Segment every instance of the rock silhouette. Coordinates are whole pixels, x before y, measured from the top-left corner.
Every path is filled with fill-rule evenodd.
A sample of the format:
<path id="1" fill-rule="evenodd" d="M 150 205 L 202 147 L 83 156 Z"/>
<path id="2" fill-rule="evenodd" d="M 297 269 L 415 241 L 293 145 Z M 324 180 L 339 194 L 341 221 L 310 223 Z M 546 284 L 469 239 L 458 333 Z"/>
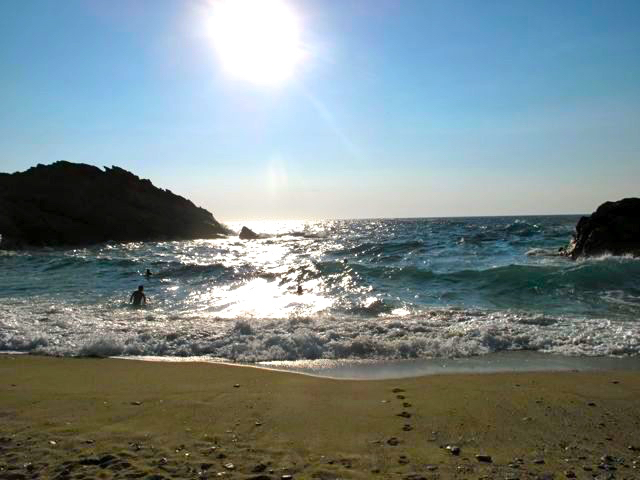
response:
<path id="1" fill-rule="evenodd" d="M 0 248 L 17 248 L 35 246 L 69 246 L 86 245 L 110 241 L 153 241 L 213 238 L 230 233 L 207 210 L 197 207 L 190 201 L 169 191 L 155 187 L 152 183 L 116 166 L 102 170 L 95 166 L 59 161 L 49 165 L 40 164 L 25 171 L 11 174 L 0 173 Z"/>
<path id="2" fill-rule="evenodd" d="M 243 226 L 240 232 L 239 237 L 241 239 L 245 240 L 256 239 L 260 236 L 253 231 L 245 226 Z"/>
<path id="3" fill-rule="evenodd" d="M 561 249 L 561 253 L 575 259 L 585 256 L 601 255 L 607 253 L 615 255 L 630 254 L 634 256 L 640 256 L 640 198 L 627 198 L 614 202 L 606 202 L 599 206 L 595 212 L 589 216 L 581 218 L 576 226 L 574 237 L 568 246 Z"/>

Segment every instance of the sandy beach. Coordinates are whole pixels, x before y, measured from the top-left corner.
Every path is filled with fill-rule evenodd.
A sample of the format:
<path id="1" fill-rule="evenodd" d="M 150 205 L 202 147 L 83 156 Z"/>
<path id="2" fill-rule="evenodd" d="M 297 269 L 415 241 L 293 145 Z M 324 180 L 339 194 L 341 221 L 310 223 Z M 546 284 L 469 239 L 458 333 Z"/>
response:
<path id="1" fill-rule="evenodd" d="M 436 375 L 383 381 L 332 380 L 246 367 L 197 363 L 167 363 L 109 359 L 79 359 L 0 355 L 0 479 L 43 478 L 252 478 L 257 479 L 428 478 L 639 478 L 640 450 L 640 375 L 636 372 L 575 372 Z"/>

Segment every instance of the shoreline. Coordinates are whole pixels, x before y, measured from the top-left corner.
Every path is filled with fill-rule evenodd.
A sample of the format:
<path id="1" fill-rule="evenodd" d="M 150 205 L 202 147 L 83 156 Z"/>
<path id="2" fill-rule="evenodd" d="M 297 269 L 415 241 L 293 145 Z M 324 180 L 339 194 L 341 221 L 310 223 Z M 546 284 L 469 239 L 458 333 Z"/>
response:
<path id="1" fill-rule="evenodd" d="M 337 380 L 263 369 L 208 363 L 178 362 L 133 362 L 120 359 L 64 358 L 2 355 L 0 363 L 0 478 L 196 478 L 215 478 L 306 479 L 369 478 L 429 479 L 434 478 L 544 478 L 555 473 L 557 478 L 587 478 L 616 469 L 621 478 L 633 478 L 640 461 L 637 432 L 640 425 L 640 372 L 634 371 L 467 373 L 365 381 Z M 488 455 L 492 461 L 480 461 L 476 455 Z"/>
<path id="2" fill-rule="evenodd" d="M 188 357 L 133 356 L 109 357 L 107 358 L 165 363 L 197 363 L 247 367 L 289 373 L 294 373 L 313 377 L 340 380 L 388 380 L 437 375 L 512 373 L 533 372 L 531 373 L 610 371 L 640 371 L 640 356 L 620 357 L 598 356 L 599 357 L 569 356 L 531 351 L 505 351 L 470 357 L 387 360 L 367 359 L 329 359 L 282 361 L 267 361 L 252 363 L 238 363 L 223 359 L 193 356 Z"/>

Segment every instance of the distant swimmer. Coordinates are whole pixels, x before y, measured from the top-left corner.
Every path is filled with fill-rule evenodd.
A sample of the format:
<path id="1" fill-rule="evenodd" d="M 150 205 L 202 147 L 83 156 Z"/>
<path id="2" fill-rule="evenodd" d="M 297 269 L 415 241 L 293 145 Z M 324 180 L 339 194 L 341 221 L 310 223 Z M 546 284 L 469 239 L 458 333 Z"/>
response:
<path id="1" fill-rule="evenodd" d="M 140 285 L 137 290 L 132 293 L 130 299 L 130 304 L 132 301 L 134 306 L 140 306 L 141 304 L 146 305 L 146 297 L 144 293 L 143 294 L 144 286 Z"/>
<path id="2" fill-rule="evenodd" d="M 146 269 L 145 275 L 147 278 L 153 275 L 153 273 L 149 270 L 151 269 Z"/>
<path id="3" fill-rule="evenodd" d="M 301 285 L 298 285 L 296 293 L 299 295 L 302 295 L 303 294 L 303 290 Z"/>

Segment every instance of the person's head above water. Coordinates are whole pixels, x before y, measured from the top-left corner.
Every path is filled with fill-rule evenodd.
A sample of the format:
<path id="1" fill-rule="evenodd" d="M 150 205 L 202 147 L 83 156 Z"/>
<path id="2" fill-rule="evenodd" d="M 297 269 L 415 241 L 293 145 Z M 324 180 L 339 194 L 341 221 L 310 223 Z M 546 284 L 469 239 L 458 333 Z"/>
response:
<path id="1" fill-rule="evenodd" d="M 138 291 L 143 291 L 144 287 L 143 285 L 139 285 L 138 287 Z"/>

